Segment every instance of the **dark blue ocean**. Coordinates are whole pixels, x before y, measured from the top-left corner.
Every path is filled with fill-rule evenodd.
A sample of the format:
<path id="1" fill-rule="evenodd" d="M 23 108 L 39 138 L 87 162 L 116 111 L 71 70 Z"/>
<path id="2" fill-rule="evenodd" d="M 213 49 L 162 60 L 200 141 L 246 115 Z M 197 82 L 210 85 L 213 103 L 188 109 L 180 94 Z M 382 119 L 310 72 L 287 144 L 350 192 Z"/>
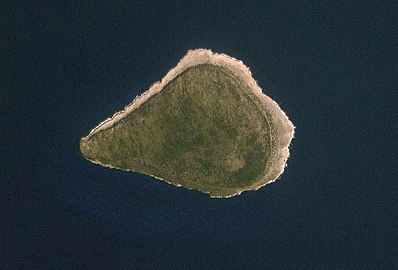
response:
<path id="1" fill-rule="evenodd" d="M 64 1 L 58 2 L 7 2 L 2 8 L 1 44 L 0 129 L 0 269 L 398 269 L 397 140 L 398 44 L 397 4 L 392 1 L 356 5 L 343 2 L 336 4 L 272 4 L 260 1 L 206 3 L 201 1 L 161 2 Z M 291 146 L 291 156 L 282 179 L 255 192 L 246 192 L 230 199 L 212 199 L 201 193 L 178 188 L 142 175 L 107 169 L 87 161 L 79 155 L 78 141 L 100 122 L 122 108 L 164 75 L 190 48 L 206 48 L 233 56 L 248 65 L 265 93 L 279 103 L 296 127 L 296 134 Z"/>

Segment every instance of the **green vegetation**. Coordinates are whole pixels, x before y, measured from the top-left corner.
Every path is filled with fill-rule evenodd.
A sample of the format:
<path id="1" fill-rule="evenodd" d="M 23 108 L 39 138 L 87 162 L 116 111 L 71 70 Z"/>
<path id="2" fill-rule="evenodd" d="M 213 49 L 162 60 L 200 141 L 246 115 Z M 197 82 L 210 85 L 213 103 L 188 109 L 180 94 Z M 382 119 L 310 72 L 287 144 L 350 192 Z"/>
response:
<path id="1" fill-rule="evenodd" d="M 269 121 L 258 97 L 226 68 L 208 64 L 204 64 L 189 68 L 167 84 L 163 90 L 110 128 L 96 133 L 87 140 L 82 139 L 80 143 L 81 154 L 87 159 L 121 169 L 159 177 L 173 184 L 202 191 L 214 196 L 231 196 L 244 189 L 248 189 L 264 178 L 268 158 L 271 154 Z"/>

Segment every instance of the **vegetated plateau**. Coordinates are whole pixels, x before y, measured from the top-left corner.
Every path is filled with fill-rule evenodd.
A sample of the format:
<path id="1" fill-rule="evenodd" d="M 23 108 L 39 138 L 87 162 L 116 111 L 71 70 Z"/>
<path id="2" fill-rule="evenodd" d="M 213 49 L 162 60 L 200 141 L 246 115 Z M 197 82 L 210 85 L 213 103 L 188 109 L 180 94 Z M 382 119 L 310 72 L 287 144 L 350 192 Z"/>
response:
<path id="1" fill-rule="evenodd" d="M 245 190 L 256 189 L 278 178 L 283 171 L 289 153 L 288 146 L 293 136 L 294 127 L 277 104 L 263 94 L 253 79 L 245 77 L 244 71 L 248 70 L 242 63 L 225 55 L 214 54 L 207 50 L 189 51 L 176 68 L 181 67 L 173 75 L 154 86 L 146 94 L 132 102 L 124 111 L 105 121 L 80 141 L 80 149 L 83 156 L 90 161 L 106 166 L 153 176 L 175 185 L 208 193 L 213 197 L 229 197 L 240 193 Z M 192 63 L 189 59 L 190 55 L 202 60 Z M 225 57 L 224 62 L 215 61 L 214 57 Z M 240 75 L 239 68 L 246 68 Z M 235 67 L 227 65 L 230 60 Z"/>

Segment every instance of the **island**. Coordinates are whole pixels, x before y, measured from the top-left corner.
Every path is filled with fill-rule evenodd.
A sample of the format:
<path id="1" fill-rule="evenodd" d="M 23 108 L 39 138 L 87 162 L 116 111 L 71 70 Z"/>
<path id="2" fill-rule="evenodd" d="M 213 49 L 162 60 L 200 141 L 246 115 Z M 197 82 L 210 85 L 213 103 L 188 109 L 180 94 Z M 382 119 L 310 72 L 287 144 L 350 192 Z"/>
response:
<path id="1" fill-rule="evenodd" d="M 250 69 L 240 61 L 227 55 L 215 53 L 206 49 L 195 49 L 188 52 L 164 77 L 161 81 L 155 83 L 145 92 L 136 98 L 121 111 L 101 123 L 80 140 L 80 150 L 83 157 L 92 162 L 107 167 L 148 175 L 173 185 L 203 192 L 213 197 L 228 198 L 247 190 L 255 190 L 278 179 L 283 172 L 289 155 L 289 146 L 294 134 L 294 126 L 275 101 L 266 96 L 253 78 Z"/>

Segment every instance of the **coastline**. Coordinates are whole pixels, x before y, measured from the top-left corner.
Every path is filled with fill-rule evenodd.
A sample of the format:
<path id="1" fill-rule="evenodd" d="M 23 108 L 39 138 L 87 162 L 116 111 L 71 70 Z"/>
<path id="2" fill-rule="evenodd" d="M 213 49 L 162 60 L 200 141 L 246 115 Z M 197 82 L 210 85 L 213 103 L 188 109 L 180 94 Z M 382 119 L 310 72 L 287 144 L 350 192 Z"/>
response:
<path id="1" fill-rule="evenodd" d="M 86 137 L 82 138 L 83 141 L 87 141 L 94 135 L 102 131 L 110 128 L 133 111 L 137 109 L 153 96 L 162 91 L 167 84 L 187 69 L 202 64 L 210 64 L 226 68 L 232 72 L 237 78 L 241 79 L 243 83 L 247 84 L 249 88 L 258 99 L 267 115 L 275 127 L 270 135 L 271 145 L 276 146 L 277 151 L 272 150 L 265 170 L 262 179 L 258 179 L 254 184 L 234 191 L 229 195 L 218 195 L 207 193 L 214 198 L 226 198 L 241 194 L 241 192 L 248 190 L 256 190 L 267 184 L 271 183 L 278 179 L 283 172 L 290 153 L 288 147 L 294 136 L 294 126 L 289 119 L 276 102 L 264 94 L 259 86 L 252 76 L 250 69 L 241 61 L 227 55 L 214 53 L 210 50 L 206 49 L 196 49 L 194 50 L 189 50 L 185 56 L 179 61 L 177 65 L 173 68 L 159 81 L 151 85 L 149 89 L 142 94 L 138 96 L 120 112 L 116 112 L 111 118 L 108 118 L 95 127 Z M 93 160 L 87 159 L 92 162 L 110 168 L 115 168 L 115 167 Z M 179 186 L 157 176 L 149 175 L 155 178 L 177 186 Z"/>

